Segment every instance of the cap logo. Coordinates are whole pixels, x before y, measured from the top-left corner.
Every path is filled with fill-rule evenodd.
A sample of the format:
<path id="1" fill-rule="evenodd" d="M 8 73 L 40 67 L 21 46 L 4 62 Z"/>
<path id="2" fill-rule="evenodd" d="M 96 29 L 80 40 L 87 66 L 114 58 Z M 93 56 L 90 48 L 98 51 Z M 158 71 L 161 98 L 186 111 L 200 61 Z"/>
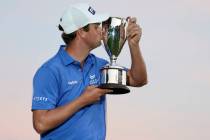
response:
<path id="1" fill-rule="evenodd" d="M 88 10 L 92 15 L 95 15 L 95 10 L 91 7 L 89 7 Z"/>

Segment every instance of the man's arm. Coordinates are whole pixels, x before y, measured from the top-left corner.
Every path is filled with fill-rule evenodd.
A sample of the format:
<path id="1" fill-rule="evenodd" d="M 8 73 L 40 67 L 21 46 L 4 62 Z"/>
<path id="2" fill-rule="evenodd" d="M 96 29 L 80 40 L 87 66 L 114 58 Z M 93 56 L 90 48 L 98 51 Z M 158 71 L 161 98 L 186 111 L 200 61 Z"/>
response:
<path id="1" fill-rule="evenodd" d="M 127 33 L 128 41 L 129 46 L 131 55 L 131 62 L 132 60 L 131 68 L 132 69 L 128 70 L 127 75 L 128 82 L 127 84 L 131 86 L 135 86 L 140 87 L 146 84 L 147 84 L 147 75 L 146 68 L 141 52 L 139 44 L 140 39 L 142 34 L 142 30 L 136 22 L 136 18 L 130 18 L 129 21 L 127 29 Z"/>
<path id="2" fill-rule="evenodd" d="M 40 134 L 42 134 L 58 126 L 64 122 L 75 113 L 85 106 L 91 104 L 92 104 L 100 100 L 100 97 L 109 92 L 113 92 L 111 90 L 105 89 L 101 89 L 91 86 L 90 86 L 86 88 L 86 89 L 80 97 L 73 101 L 63 106 L 50 110 L 34 110 L 33 113 L 33 121 L 34 129 Z"/>

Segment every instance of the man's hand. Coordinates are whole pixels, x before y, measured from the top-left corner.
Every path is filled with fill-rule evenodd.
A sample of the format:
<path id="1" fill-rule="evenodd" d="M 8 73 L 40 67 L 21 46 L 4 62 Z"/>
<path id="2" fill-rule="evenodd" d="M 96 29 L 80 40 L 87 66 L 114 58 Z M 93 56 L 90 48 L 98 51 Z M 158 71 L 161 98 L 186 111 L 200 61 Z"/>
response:
<path id="1" fill-rule="evenodd" d="M 109 92 L 112 92 L 112 90 L 104 89 L 97 88 L 93 86 L 88 86 L 84 91 L 80 97 L 66 105 L 58 107 L 54 109 L 50 110 L 37 110 L 33 111 L 33 122 L 35 130 L 40 134 L 42 134 L 60 125 L 75 113 L 83 107 L 87 105 L 92 104 L 100 100 L 100 97 L 104 95 Z"/>
<path id="2" fill-rule="evenodd" d="M 86 105 L 92 104 L 98 101 L 100 101 L 100 97 L 106 94 L 107 93 L 112 92 L 112 90 L 106 89 L 101 89 L 94 86 L 88 86 L 84 91 L 79 98 L 81 99 L 85 106 Z"/>
<path id="3" fill-rule="evenodd" d="M 138 24 L 135 22 L 137 21 L 135 17 L 130 18 L 129 16 L 128 20 L 127 35 L 128 43 L 130 47 L 134 47 L 132 46 L 136 47 L 139 46 L 139 42 L 142 34 L 142 30 Z"/>
<path id="4" fill-rule="evenodd" d="M 132 63 L 131 65 L 131 69 L 127 71 L 128 80 L 127 84 L 131 86 L 140 87 L 146 84 L 147 84 L 147 76 L 146 67 L 141 53 L 139 41 L 140 41 L 142 34 L 142 30 L 138 24 L 136 22 L 136 18 L 134 17 L 130 18 L 129 16 L 128 18 L 127 35 L 128 43 L 130 50 Z"/>

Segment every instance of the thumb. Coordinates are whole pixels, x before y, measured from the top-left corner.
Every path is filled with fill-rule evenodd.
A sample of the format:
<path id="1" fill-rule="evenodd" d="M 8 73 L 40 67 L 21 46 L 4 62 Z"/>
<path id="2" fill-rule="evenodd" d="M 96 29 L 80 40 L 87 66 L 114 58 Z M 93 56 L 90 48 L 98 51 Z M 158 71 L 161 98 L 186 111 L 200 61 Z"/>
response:
<path id="1" fill-rule="evenodd" d="M 110 93 L 114 91 L 110 89 L 109 89 L 104 89 L 105 94 L 106 93 Z"/>

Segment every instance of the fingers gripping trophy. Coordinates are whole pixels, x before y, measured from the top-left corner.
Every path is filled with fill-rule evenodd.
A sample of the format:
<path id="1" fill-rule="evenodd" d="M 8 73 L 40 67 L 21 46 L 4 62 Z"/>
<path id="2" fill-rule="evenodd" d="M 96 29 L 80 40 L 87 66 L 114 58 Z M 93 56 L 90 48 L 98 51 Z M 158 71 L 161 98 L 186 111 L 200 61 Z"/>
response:
<path id="1" fill-rule="evenodd" d="M 109 56 L 110 60 L 110 63 L 104 66 L 101 70 L 101 83 L 100 88 L 104 88 L 113 90 L 113 92 L 108 94 L 122 94 L 129 93 L 130 91 L 128 87 L 126 85 L 126 74 L 126 70 L 124 67 L 117 65 L 116 61 L 127 39 L 126 34 L 126 30 L 128 22 L 124 18 L 114 17 L 110 17 L 109 19 L 103 22 L 102 23 L 102 41 L 104 45 L 106 51 Z"/>

